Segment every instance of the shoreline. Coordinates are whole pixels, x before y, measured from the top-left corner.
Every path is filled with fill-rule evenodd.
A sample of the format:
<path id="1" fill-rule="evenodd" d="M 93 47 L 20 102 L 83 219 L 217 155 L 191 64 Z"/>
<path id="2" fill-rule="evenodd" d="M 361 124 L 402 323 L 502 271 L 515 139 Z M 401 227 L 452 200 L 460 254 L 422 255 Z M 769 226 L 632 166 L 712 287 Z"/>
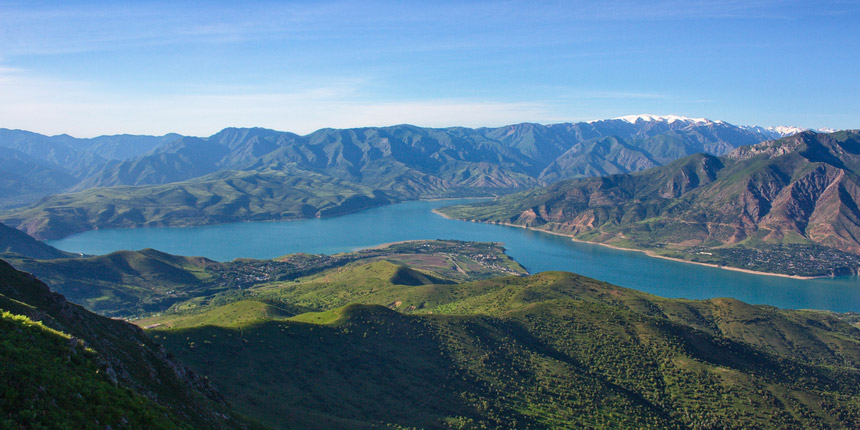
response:
<path id="1" fill-rule="evenodd" d="M 714 268 L 727 270 L 757 275 L 772 276 L 802 280 L 808 280 L 828 278 L 828 276 L 804 276 L 758 271 L 728 266 L 723 266 L 711 263 L 697 262 L 658 254 L 652 250 L 626 248 L 604 243 L 587 241 L 576 238 L 569 234 L 557 232 L 526 226 L 500 222 L 487 222 L 454 218 L 433 209 L 432 212 L 447 219 L 469 222 L 475 222 L 521 228 L 569 238 L 571 241 L 586 244 L 603 246 L 611 249 L 643 253 L 647 256 L 683 263 L 694 264 Z"/>
<path id="2" fill-rule="evenodd" d="M 450 197 L 428 198 L 420 198 L 414 201 L 439 201 L 451 200 L 474 199 L 495 199 L 499 196 L 480 196 L 478 197 Z M 408 199 L 403 202 L 409 201 Z"/>
<path id="3" fill-rule="evenodd" d="M 416 239 L 412 240 L 409 240 L 390 242 L 380 244 L 369 247 L 365 247 L 357 249 L 353 251 L 342 253 L 338 254 L 343 254 L 354 253 L 366 250 L 374 250 L 381 249 L 395 245 L 415 242 L 428 241 L 427 239 Z"/>

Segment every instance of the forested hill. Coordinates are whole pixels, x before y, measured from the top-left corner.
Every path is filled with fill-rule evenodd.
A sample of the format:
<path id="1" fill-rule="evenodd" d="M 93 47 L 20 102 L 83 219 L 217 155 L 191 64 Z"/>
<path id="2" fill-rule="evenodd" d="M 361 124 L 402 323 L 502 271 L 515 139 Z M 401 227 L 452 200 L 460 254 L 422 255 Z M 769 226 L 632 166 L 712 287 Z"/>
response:
<path id="1" fill-rule="evenodd" d="M 549 272 L 523 277 L 503 277 L 473 282 L 437 284 L 430 279 L 403 284 L 390 275 L 395 266 L 378 262 L 340 267 L 292 282 L 261 285 L 235 301 L 215 303 L 144 321 L 151 333 L 179 358 L 210 379 L 240 411 L 277 428 L 372 428 L 380 426 L 426 428 L 643 428 L 666 429 L 705 428 L 856 428 L 860 423 L 860 410 L 854 400 L 860 395 L 860 332 L 847 316 L 825 312 L 780 310 L 726 299 L 699 301 L 665 299 L 568 273 Z M 299 314 L 301 306 L 312 306 L 319 311 Z"/>

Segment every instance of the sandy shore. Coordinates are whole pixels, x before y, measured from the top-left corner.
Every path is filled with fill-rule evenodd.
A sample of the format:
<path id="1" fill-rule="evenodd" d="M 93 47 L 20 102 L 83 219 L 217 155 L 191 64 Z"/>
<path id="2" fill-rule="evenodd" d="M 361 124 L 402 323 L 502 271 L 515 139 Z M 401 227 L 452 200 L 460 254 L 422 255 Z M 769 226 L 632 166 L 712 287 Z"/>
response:
<path id="1" fill-rule="evenodd" d="M 474 199 L 494 199 L 499 198 L 496 196 L 482 196 L 478 197 L 452 197 L 430 198 L 423 198 L 417 199 L 420 201 L 444 201 L 451 200 Z"/>
<path id="2" fill-rule="evenodd" d="M 357 250 L 351 252 L 356 252 L 364 250 L 373 250 L 386 248 L 393 245 L 409 243 L 416 242 L 425 242 L 431 240 L 423 239 L 418 239 L 414 240 L 409 240 L 399 241 L 384 243 L 368 247 L 363 247 Z M 350 253 L 349 251 L 345 253 Z"/>
<path id="3" fill-rule="evenodd" d="M 644 250 L 620 247 L 604 243 L 579 240 L 568 234 L 514 224 L 498 222 L 488 224 L 495 224 L 521 228 L 554 235 L 567 237 L 575 242 L 584 243 L 602 246 L 613 249 L 624 251 L 639 252 L 651 257 L 691 264 L 758 275 L 774 276 L 779 277 L 804 280 L 826 278 L 825 276 L 813 277 L 782 274 L 778 273 L 764 272 L 745 269 L 708 263 L 698 262 L 660 255 L 651 250 Z M 434 209 L 432 212 L 447 219 L 458 219 L 446 215 Z M 470 222 L 483 222 L 474 220 L 460 220 Z"/>

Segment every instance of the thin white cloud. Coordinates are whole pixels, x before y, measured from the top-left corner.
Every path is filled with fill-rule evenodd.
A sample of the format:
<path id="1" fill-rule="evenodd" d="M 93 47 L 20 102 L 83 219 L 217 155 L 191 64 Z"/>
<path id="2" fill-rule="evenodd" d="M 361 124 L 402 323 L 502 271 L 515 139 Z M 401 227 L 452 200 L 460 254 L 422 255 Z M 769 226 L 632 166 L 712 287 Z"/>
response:
<path id="1" fill-rule="evenodd" d="M 422 39 L 421 34 L 447 29 L 435 35 L 450 34 L 455 41 L 483 46 L 508 46 L 520 31 L 534 32 L 543 29 L 548 36 L 560 29 L 567 33 L 571 28 L 595 21 L 615 21 L 699 18 L 773 18 L 779 15 L 799 15 L 792 2 L 773 0 L 732 0 L 715 2 L 703 0 L 667 0 L 648 2 L 632 0 L 575 2 L 563 1 L 454 2 L 432 3 L 361 1 L 313 2 L 303 4 L 271 2 L 209 3 L 195 5 L 187 2 L 91 3 L 35 5 L 29 2 L 0 5 L 0 54 L 20 55 L 70 53 L 180 44 L 221 43 L 264 40 L 273 38 L 299 40 L 316 39 L 362 39 L 378 47 L 378 39 L 408 33 L 409 45 L 461 47 L 445 39 L 433 42 Z M 400 36 L 387 41 L 389 48 L 397 48 Z M 468 33 L 468 41 L 457 36 Z"/>

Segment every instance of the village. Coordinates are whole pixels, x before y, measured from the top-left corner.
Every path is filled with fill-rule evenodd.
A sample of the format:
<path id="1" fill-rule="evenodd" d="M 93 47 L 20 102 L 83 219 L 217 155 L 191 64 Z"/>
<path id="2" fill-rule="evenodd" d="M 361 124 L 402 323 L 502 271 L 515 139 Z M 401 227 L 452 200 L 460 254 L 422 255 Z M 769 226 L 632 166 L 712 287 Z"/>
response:
<path id="1" fill-rule="evenodd" d="M 739 247 L 725 248 L 693 247 L 686 250 L 689 260 L 707 263 L 718 261 L 723 265 L 764 272 L 785 274 L 795 276 L 819 277 L 856 275 L 860 269 L 860 255 L 854 254 L 823 246 L 804 244 L 781 244 L 758 248 Z"/>
<path id="2" fill-rule="evenodd" d="M 231 289 L 246 289 L 258 284 L 282 281 L 288 281 L 361 260 L 371 261 L 384 259 L 418 269 L 424 269 L 444 274 L 449 278 L 457 281 L 480 279 L 504 275 L 523 275 L 527 272 L 517 263 L 504 254 L 504 249 L 499 244 L 448 240 L 424 240 L 402 242 L 346 253 L 331 255 L 318 255 L 302 253 L 292 254 L 270 260 L 239 259 L 210 268 L 208 271 L 211 276 L 208 283 Z"/>

